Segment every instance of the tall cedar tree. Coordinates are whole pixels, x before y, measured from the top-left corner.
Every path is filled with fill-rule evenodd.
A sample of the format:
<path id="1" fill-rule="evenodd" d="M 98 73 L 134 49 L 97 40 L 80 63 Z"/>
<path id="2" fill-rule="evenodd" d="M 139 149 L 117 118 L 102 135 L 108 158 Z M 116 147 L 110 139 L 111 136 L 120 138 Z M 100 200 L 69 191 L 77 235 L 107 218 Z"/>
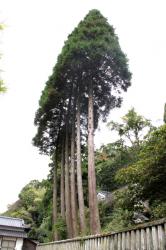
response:
<path id="1" fill-rule="evenodd" d="M 55 157 L 53 161 L 54 161 L 53 166 L 54 164 L 53 171 L 53 209 L 52 213 L 53 225 L 55 225 L 57 221 L 58 214 L 57 207 L 57 188 L 58 190 L 57 185 L 57 169 L 58 161 L 57 152 L 58 154 L 58 150 L 56 147 L 56 151 L 54 157 Z M 53 240 L 58 240 L 58 233 L 55 227 L 53 230 Z"/>
<path id="2" fill-rule="evenodd" d="M 78 87 L 77 105 L 76 115 L 77 125 L 77 144 L 76 142 L 77 152 L 76 150 L 77 154 L 77 180 L 78 198 L 79 210 L 80 226 L 80 230 L 82 234 L 85 234 L 86 230 L 85 217 L 84 200 L 83 193 L 82 176 L 81 159 L 81 138 L 80 115 L 80 94 L 79 89 Z"/>
<path id="3" fill-rule="evenodd" d="M 70 175 L 70 180 L 71 198 L 71 214 L 73 230 L 73 237 L 75 237 L 78 235 L 77 226 L 77 217 L 76 194 L 76 190 L 75 173 L 75 116 L 76 96 L 75 98 L 76 91 L 75 84 L 73 87 L 73 96 L 72 105 L 71 112 L 72 110 L 71 119 L 71 158 L 70 162 L 71 166 Z"/>
<path id="4" fill-rule="evenodd" d="M 82 111 L 88 103 L 88 171 L 89 193 L 90 223 L 91 234 L 99 233 L 100 229 L 100 224 L 97 204 L 96 191 L 96 182 L 94 160 L 94 130 L 97 126 L 100 118 L 105 120 L 110 110 L 116 107 L 120 107 L 122 100 L 120 96 L 122 90 L 125 92 L 130 85 L 131 74 L 128 70 L 127 60 L 120 48 L 117 36 L 115 35 L 113 27 L 109 25 L 106 19 L 96 10 L 92 10 L 71 34 L 63 47 L 61 55 L 58 57 L 58 61 L 53 73 L 51 83 L 54 89 L 59 93 L 66 93 L 68 100 L 71 98 L 69 91 L 71 83 L 75 81 L 79 89 L 79 93 L 78 94 Z M 44 127 L 39 123 L 38 135 L 36 136 L 39 147 L 41 138 L 42 136 L 42 147 L 47 148 L 47 144 L 55 142 L 56 135 L 50 138 L 50 141 L 45 138 L 45 132 L 39 127 Z M 61 113 L 60 107 L 61 101 L 57 101 L 56 103 L 55 114 L 52 110 L 54 105 L 51 105 L 48 114 L 51 110 L 52 117 L 47 124 L 48 125 L 53 124 L 56 112 Z M 46 89 L 43 95 L 43 100 L 46 95 L 46 103 L 49 103 L 50 95 Z M 45 115 L 40 116 L 41 121 L 46 121 L 48 116 L 47 112 Z M 86 119 L 87 112 L 83 112 L 79 115 Z M 50 128 L 46 131 L 49 133 L 57 130 Z M 66 97 L 62 94 L 62 95 L 66 101 Z M 58 92 L 57 89 L 57 81 L 58 83 Z M 86 101 L 88 96 L 88 102 L 84 102 Z M 69 108 L 67 112 L 71 112 Z M 65 123 L 64 118 L 63 121 Z"/>
<path id="5" fill-rule="evenodd" d="M 92 10 L 78 26 L 70 36 L 68 41 L 66 43 L 63 52 L 63 58 L 64 60 L 62 64 L 67 65 L 73 70 L 73 74 L 77 74 L 82 80 L 78 82 L 80 91 L 80 101 L 83 100 L 83 96 L 87 95 L 89 100 L 88 101 L 88 172 L 89 194 L 90 224 L 91 234 L 100 233 L 100 224 L 99 217 L 96 194 L 96 182 L 94 160 L 94 126 L 96 128 L 100 117 L 105 120 L 111 109 L 121 106 L 122 99 L 120 95 L 122 91 L 126 91 L 130 84 L 131 75 L 129 71 L 126 57 L 120 48 L 117 36 L 115 35 L 113 27 L 109 25 L 106 19 L 96 10 Z"/>
<path id="6" fill-rule="evenodd" d="M 64 139 L 62 139 L 61 155 L 61 174 L 60 189 L 60 193 L 61 209 L 61 216 L 63 219 L 64 221 L 65 219 L 65 184 L 64 177 L 65 179 L 64 168 L 65 163 L 64 150 Z"/>
<path id="7" fill-rule="evenodd" d="M 74 199 L 75 195 L 73 192 L 71 196 L 71 192 L 74 188 L 74 192 L 76 193 L 75 186 L 75 172 L 70 176 L 69 152 L 70 138 L 70 123 L 71 123 L 69 114 L 71 111 L 71 105 L 72 95 L 70 90 L 73 84 L 69 81 L 69 77 L 66 79 L 63 77 L 64 84 L 62 84 L 62 79 L 58 79 L 56 73 L 56 66 L 53 74 L 50 79 L 47 83 L 40 100 L 40 107 L 36 114 L 35 124 L 38 125 L 38 131 L 34 139 L 34 145 L 39 147 L 40 151 L 51 155 L 54 151 L 55 147 L 60 147 L 57 143 L 57 137 L 58 139 L 61 132 L 61 141 L 65 141 L 65 145 L 60 145 L 62 149 L 62 155 L 61 178 L 61 214 L 64 219 L 65 214 L 68 236 L 69 237 L 76 236 L 77 234 L 75 216 L 76 210 L 75 212 L 76 203 Z M 56 187 L 56 183 L 53 180 L 53 192 Z M 53 204 L 53 215 L 55 212 L 56 204 Z M 53 218 L 53 224 L 55 224 L 55 215 Z M 63 153 L 63 146 L 65 149 L 65 153 Z M 75 218 L 72 221 L 71 218 Z M 53 203 L 55 200 L 53 198 Z M 72 198 L 73 204 L 71 201 Z M 72 189 L 70 192 L 70 188 Z"/>
<path id="8" fill-rule="evenodd" d="M 35 123 L 38 127 L 37 135 L 33 138 L 33 142 L 35 146 L 39 147 L 41 153 L 44 153 L 53 157 L 54 166 L 53 169 L 53 209 L 52 213 L 53 235 L 53 240 L 58 240 L 58 234 L 54 227 L 56 223 L 58 215 L 57 206 L 57 177 L 58 155 L 58 149 L 60 140 L 59 139 L 62 125 L 63 113 L 63 104 L 64 102 L 62 96 L 56 91 L 52 88 L 51 83 L 52 79 L 50 78 L 46 85 L 44 90 L 40 99 L 39 106 L 40 106 L 37 112 L 36 111 Z M 62 174 L 64 175 L 64 171 Z M 62 170 L 63 172 L 63 167 Z"/>

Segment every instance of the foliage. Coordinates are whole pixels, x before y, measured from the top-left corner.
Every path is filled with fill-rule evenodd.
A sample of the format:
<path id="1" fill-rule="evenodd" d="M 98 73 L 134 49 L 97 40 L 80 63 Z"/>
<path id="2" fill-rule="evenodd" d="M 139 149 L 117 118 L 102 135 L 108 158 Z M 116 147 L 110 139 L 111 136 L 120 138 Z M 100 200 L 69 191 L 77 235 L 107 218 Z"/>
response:
<path id="1" fill-rule="evenodd" d="M 7 89 L 6 88 L 2 79 L 0 79 L 0 93 L 2 93 L 6 92 Z"/>
<path id="2" fill-rule="evenodd" d="M 124 229 L 125 228 L 129 227 L 133 224 L 132 220 L 133 212 L 132 197 L 129 193 L 127 187 L 119 189 L 116 191 L 114 193 L 114 199 L 112 204 L 111 205 L 111 210 L 109 215 L 107 221 L 103 227 L 103 232 L 112 232 Z M 127 196 L 127 200 L 126 198 Z"/>
<path id="3" fill-rule="evenodd" d="M 158 219 L 166 216 L 166 202 L 165 196 L 166 188 L 165 190 L 166 184 L 166 162 L 166 124 L 157 129 L 150 132 L 143 142 L 137 156 L 137 160 L 133 163 L 128 166 L 117 171 L 115 179 L 122 185 L 126 185 L 127 186 L 118 190 L 120 191 L 116 191 L 116 197 L 113 208 L 112 217 L 108 226 L 109 229 L 122 227 L 128 224 L 133 224 L 133 219 L 134 213 L 145 215 L 150 220 Z M 148 200 L 148 207 L 144 204 Z"/>
<path id="4" fill-rule="evenodd" d="M 151 208 L 152 217 L 155 219 L 158 219 L 166 217 L 166 201 L 163 201 L 163 202 L 160 200 L 156 200 L 152 203 Z"/>
<path id="5" fill-rule="evenodd" d="M 40 242 L 48 242 L 52 240 L 52 224 L 50 215 L 48 214 L 48 217 L 44 217 L 42 220 L 42 222 L 39 227 L 35 228 L 34 227 L 35 231 L 35 235 L 32 230 L 31 231 L 29 235 L 29 238 L 31 235 L 33 239 L 36 234 L 36 239 Z M 48 213 L 48 211 L 46 212 Z"/>
<path id="6" fill-rule="evenodd" d="M 59 236 L 61 240 L 66 239 L 67 235 L 66 224 L 64 220 L 61 216 L 58 216 L 58 218 L 56 224 L 52 227 L 54 228 L 52 229 L 57 231 Z"/>
<path id="7" fill-rule="evenodd" d="M 120 137 L 127 139 L 128 142 L 130 142 L 131 146 L 139 146 L 146 133 L 147 135 L 147 131 L 144 129 L 147 128 L 148 130 L 152 129 L 152 126 L 149 120 L 146 119 L 142 116 L 137 114 L 134 108 L 131 108 L 126 115 L 122 117 L 122 123 L 110 122 L 108 124 L 112 131 L 113 130 L 117 131 Z"/>
<path id="8" fill-rule="evenodd" d="M 107 145 L 101 147 L 96 153 L 96 166 L 97 182 L 98 186 L 101 190 L 110 191 L 116 189 L 120 186 L 118 182 L 115 179 L 116 172 L 117 172 L 120 168 L 125 167 L 134 160 L 134 154 L 131 153 L 131 149 L 125 145 L 123 140 L 119 140 L 115 142 L 107 144 Z"/>
<path id="9" fill-rule="evenodd" d="M 166 151 L 166 125 L 162 126 L 157 129 L 151 126 L 150 122 L 140 116 L 131 110 L 124 116 L 129 118 L 126 124 L 116 124 L 117 126 L 111 128 L 116 129 L 122 127 L 127 129 L 128 136 L 132 136 L 132 142 L 130 147 L 126 145 L 127 141 L 120 139 L 120 141 L 124 143 L 119 144 L 119 141 L 103 146 L 97 153 L 96 160 L 98 185 L 102 190 L 105 189 L 111 191 L 116 187 L 119 190 L 111 193 L 114 197 L 113 205 L 111 203 L 111 211 L 107 221 L 110 223 L 103 225 L 103 231 L 121 229 L 134 223 L 134 214 L 141 214 L 149 218 L 149 220 L 161 218 L 165 216 L 165 201 L 166 173 L 165 171 L 166 167 L 165 163 Z M 144 131 L 144 125 L 137 126 L 140 121 L 147 126 L 146 135 Z M 133 136 L 136 130 L 132 124 L 136 124 L 137 129 L 139 137 Z M 119 136 L 126 135 L 126 130 L 124 129 L 123 131 L 119 130 Z M 134 116 L 134 121 L 129 119 Z M 145 205 L 147 201 L 149 205 Z M 111 186 L 110 190 L 107 188 Z"/>
<path id="10" fill-rule="evenodd" d="M 122 91 L 127 91 L 127 89 L 130 85 L 131 74 L 128 69 L 127 59 L 125 55 L 121 50 L 118 40 L 113 28 L 101 14 L 98 10 L 91 10 L 85 18 L 79 24 L 69 36 L 63 47 L 53 71 L 46 84 L 39 101 L 39 108 L 36 113 L 35 120 L 35 124 L 38 128 L 37 133 L 33 140 L 34 145 L 38 147 L 41 153 L 52 154 L 55 149 L 56 142 L 59 133 L 62 136 L 63 125 L 71 122 L 68 115 L 72 107 L 69 104 L 72 98 L 77 98 L 78 94 L 80 96 L 81 116 L 83 117 L 81 126 L 82 134 L 86 134 L 87 128 L 87 108 L 89 83 L 93 81 L 94 109 L 94 126 L 96 129 L 100 116 L 104 121 L 108 115 L 110 110 L 121 105 L 122 99 L 120 95 Z"/>
<path id="11" fill-rule="evenodd" d="M 166 125 L 164 125 L 152 132 L 146 140 L 139 154 L 139 160 L 134 164 L 126 168 L 120 170 L 117 175 L 116 179 L 122 183 L 129 184 L 137 184 L 143 187 L 143 191 L 142 196 L 144 199 L 148 198 L 152 199 L 164 196 L 166 189 L 165 181 L 166 179 Z"/>
<path id="12" fill-rule="evenodd" d="M 106 228 L 104 227 L 109 223 L 107 222 L 111 220 L 112 208 L 109 203 L 105 202 L 100 202 L 99 205 L 99 210 L 101 225 L 102 228 Z"/>
<path id="13" fill-rule="evenodd" d="M 122 123 L 109 122 L 108 125 L 112 130 L 117 131 L 119 136 L 119 140 L 113 143 L 110 143 L 101 147 L 96 153 L 96 160 L 97 182 L 99 187 L 104 190 L 111 191 L 118 188 L 125 184 L 120 184 L 115 177 L 118 170 L 123 169 L 132 164 L 138 160 L 138 154 L 141 149 L 143 140 L 145 136 L 145 132 L 149 133 L 153 128 L 149 120 L 146 119 L 142 116 L 136 113 L 133 107 L 122 119 Z M 128 140 L 131 142 L 129 147 Z"/>
<path id="14" fill-rule="evenodd" d="M 1 78 L 0 76 L 0 93 L 2 93 L 6 92 L 6 88 L 4 84 L 4 82 Z M 0 30 L 1 32 L 4 28 L 4 24 L 2 23 L 0 23 Z"/>
<path id="15" fill-rule="evenodd" d="M 164 109 L 164 117 L 163 118 L 165 124 L 166 122 L 166 104 L 165 102 Z"/>
<path id="16" fill-rule="evenodd" d="M 131 213 L 127 210 L 125 210 L 121 208 L 119 208 L 115 209 L 112 213 L 112 217 L 111 215 L 110 220 L 109 222 L 103 230 L 103 232 L 107 233 L 107 232 L 111 233 L 109 232 L 114 232 L 119 230 L 123 230 L 122 229 L 130 227 L 132 225 L 131 222 Z"/>
<path id="17" fill-rule="evenodd" d="M 50 186 L 48 185 L 48 181 L 43 180 L 42 182 L 36 181 L 38 180 L 33 180 L 22 189 L 19 195 L 19 201 L 9 206 L 8 211 L 3 214 L 5 215 L 14 217 L 18 217 L 24 219 L 25 223 L 29 225 L 31 229 L 29 233 L 29 237 L 37 240 L 41 242 L 45 242 L 51 240 L 51 233 L 52 229 L 51 222 L 51 208 L 50 208 L 52 196 L 50 199 Z"/>

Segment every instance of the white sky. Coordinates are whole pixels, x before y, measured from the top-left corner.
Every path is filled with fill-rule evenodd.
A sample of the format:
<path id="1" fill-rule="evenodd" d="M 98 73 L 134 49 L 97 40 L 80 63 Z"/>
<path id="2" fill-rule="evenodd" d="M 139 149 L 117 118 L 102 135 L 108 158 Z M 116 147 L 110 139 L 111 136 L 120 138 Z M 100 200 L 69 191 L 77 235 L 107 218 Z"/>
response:
<path id="1" fill-rule="evenodd" d="M 0 21 L 4 21 L 7 26 L 0 38 L 1 41 L 0 48 L 3 54 L 3 58 L 0 62 L 0 68 L 4 71 L 2 75 L 6 83 L 8 90 L 6 94 L 0 96 L 0 190 L 0 212 L 4 211 L 7 205 L 15 201 L 18 194 L 24 185 L 33 179 L 39 179 L 46 178 L 48 171 L 48 158 L 38 154 L 38 150 L 32 146 L 31 142 L 32 138 L 35 134 L 35 129 L 33 125 L 34 116 L 35 112 L 38 107 L 38 102 L 41 92 L 48 77 L 52 73 L 52 69 L 55 64 L 57 56 L 60 52 L 64 42 L 69 34 L 84 16 L 88 13 L 90 9 L 99 9 L 101 12 L 115 28 L 120 41 L 121 48 L 127 54 L 129 61 L 130 69 L 133 74 L 132 85 L 125 96 L 122 108 L 111 113 L 111 119 L 117 120 L 129 110 L 132 106 L 136 108 L 136 111 L 155 122 L 162 123 L 163 111 L 163 107 L 166 100 L 166 71 L 165 67 L 166 53 L 166 16 L 165 14 L 166 4 L 165 0 L 108 0 L 71 0 L 67 1 L 63 0 L 59 1 L 51 0 L 0 0 Z M 101 131 L 97 132 L 96 141 L 97 146 L 111 141 L 112 135 L 101 125 Z"/>

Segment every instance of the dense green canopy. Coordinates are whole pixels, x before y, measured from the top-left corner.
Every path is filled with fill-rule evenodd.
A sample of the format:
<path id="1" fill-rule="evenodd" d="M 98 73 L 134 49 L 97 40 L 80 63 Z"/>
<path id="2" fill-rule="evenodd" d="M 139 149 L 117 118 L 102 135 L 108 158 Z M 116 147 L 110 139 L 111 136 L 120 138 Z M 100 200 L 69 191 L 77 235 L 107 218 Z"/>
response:
<path id="1" fill-rule="evenodd" d="M 94 104 L 95 126 L 96 128 L 100 117 L 105 119 L 111 109 L 120 106 L 122 99 L 119 95 L 123 89 L 125 92 L 130 85 L 131 75 L 129 71 L 126 57 L 120 48 L 117 36 L 116 36 L 113 28 L 101 14 L 98 10 L 92 10 L 79 24 L 69 36 L 65 44 L 54 68 L 53 73 L 47 82 L 45 88 L 42 93 L 39 103 L 39 108 L 36 114 L 35 123 L 38 127 L 38 131 L 34 140 L 34 144 L 39 147 L 42 151 L 46 152 L 48 148 L 55 144 L 55 140 L 58 129 L 59 123 L 57 120 L 61 120 L 62 126 L 65 122 L 65 115 L 68 101 L 71 96 L 71 91 L 72 85 L 79 86 L 79 91 L 82 115 L 84 118 L 84 123 L 87 118 L 87 96 L 89 83 L 93 81 Z"/>

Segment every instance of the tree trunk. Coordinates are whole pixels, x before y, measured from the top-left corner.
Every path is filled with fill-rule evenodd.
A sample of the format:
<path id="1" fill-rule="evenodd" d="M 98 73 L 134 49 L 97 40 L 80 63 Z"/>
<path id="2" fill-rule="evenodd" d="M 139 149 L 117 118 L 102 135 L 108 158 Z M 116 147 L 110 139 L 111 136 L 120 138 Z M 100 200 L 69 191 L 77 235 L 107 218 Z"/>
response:
<path id="1" fill-rule="evenodd" d="M 72 224 L 71 218 L 72 220 L 71 213 L 71 203 L 70 186 L 70 180 L 69 163 L 69 114 L 71 106 L 71 97 L 70 95 L 69 100 L 68 107 L 66 117 L 66 123 L 65 140 L 65 198 L 66 218 L 67 232 L 67 236 L 68 238 L 72 238 L 73 233 Z M 71 92 L 72 94 L 72 89 Z"/>
<path id="2" fill-rule="evenodd" d="M 70 176 L 71 190 L 71 205 L 72 223 L 73 233 L 73 237 L 76 237 L 78 235 L 77 224 L 77 220 L 76 203 L 76 191 L 75 174 L 75 110 L 75 106 L 74 104 L 72 117 L 71 132 L 71 172 Z"/>
<path id="3" fill-rule="evenodd" d="M 56 224 L 57 220 L 57 153 L 56 151 L 54 161 L 53 176 L 53 228 L 55 224 Z M 54 227 L 53 229 L 53 240 L 55 240 L 53 241 L 58 240 L 58 234 L 56 229 Z M 57 152 L 57 149 L 56 150 Z"/>
<path id="4" fill-rule="evenodd" d="M 90 220 L 90 228 L 91 234 L 96 234 L 100 233 L 100 228 L 101 230 L 100 223 L 99 215 L 97 198 L 96 187 L 96 176 L 95 172 L 94 155 L 94 121 L 93 102 L 93 88 L 92 81 L 89 85 L 89 90 L 88 109 L 88 180 L 89 200 Z"/>
<path id="5" fill-rule="evenodd" d="M 83 191 L 82 178 L 81 160 L 81 147 L 80 130 L 80 102 L 79 93 L 78 93 L 76 117 L 77 121 L 77 180 L 78 198 L 79 209 L 80 225 L 80 229 L 82 234 L 84 235 L 86 230 L 85 218 L 84 203 Z"/>
<path id="6" fill-rule="evenodd" d="M 66 214 L 66 218 L 67 232 L 68 238 L 72 238 L 72 231 L 71 214 L 71 197 L 70 193 L 69 172 L 69 140 L 68 125 L 68 121 L 66 121 L 66 130 L 65 147 L 65 202 Z"/>
<path id="7" fill-rule="evenodd" d="M 64 156 L 64 140 L 62 144 L 61 160 L 61 195 L 60 193 L 61 199 L 61 215 L 64 220 L 65 220 L 65 185 L 64 180 L 65 182 L 64 167 L 64 163 L 65 163 L 64 159 L 65 161 Z"/>

